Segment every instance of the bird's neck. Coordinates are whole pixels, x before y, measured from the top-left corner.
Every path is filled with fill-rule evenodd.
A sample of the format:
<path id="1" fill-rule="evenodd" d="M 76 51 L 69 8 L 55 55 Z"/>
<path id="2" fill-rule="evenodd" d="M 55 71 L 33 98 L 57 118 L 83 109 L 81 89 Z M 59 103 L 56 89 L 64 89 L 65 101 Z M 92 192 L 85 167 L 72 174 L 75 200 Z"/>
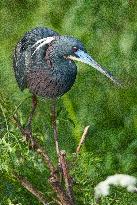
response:
<path id="1" fill-rule="evenodd" d="M 64 57 L 63 53 L 60 52 L 55 48 L 51 45 L 50 45 L 47 50 L 46 53 L 45 57 L 47 64 L 49 68 L 58 69 L 63 69 L 63 67 L 66 68 L 70 69 L 68 68 L 71 66 L 73 66 L 71 65 L 75 63 L 71 62 Z"/>

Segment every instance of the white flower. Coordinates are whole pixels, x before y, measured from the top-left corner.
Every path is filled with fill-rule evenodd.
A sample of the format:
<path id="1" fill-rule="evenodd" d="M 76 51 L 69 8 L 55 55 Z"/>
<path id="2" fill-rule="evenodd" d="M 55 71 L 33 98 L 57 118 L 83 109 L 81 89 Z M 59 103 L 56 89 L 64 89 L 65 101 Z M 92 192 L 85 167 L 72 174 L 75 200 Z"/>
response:
<path id="1" fill-rule="evenodd" d="M 109 176 L 106 180 L 99 183 L 95 188 L 95 198 L 98 199 L 102 196 L 106 196 L 110 194 L 109 192 L 110 190 L 110 185 L 119 186 L 121 186 L 127 188 L 127 191 L 130 192 L 137 192 L 137 186 L 136 188 L 137 180 L 135 177 L 129 175 L 119 174 L 114 174 L 116 175 Z"/>

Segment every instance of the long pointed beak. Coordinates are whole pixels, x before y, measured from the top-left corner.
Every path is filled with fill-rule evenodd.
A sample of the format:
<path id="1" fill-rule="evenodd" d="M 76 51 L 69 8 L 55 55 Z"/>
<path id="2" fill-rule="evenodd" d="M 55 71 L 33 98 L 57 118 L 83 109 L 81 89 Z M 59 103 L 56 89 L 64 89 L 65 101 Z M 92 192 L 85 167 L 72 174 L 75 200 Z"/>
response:
<path id="1" fill-rule="evenodd" d="M 100 72 L 109 78 L 115 83 L 119 85 L 121 84 L 114 78 L 110 72 L 109 72 L 95 61 L 94 59 L 85 52 L 79 49 L 79 51 L 78 49 L 75 53 L 76 56 L 68 56 L 69 59 L 79 61 L 83 63 L 87 64 L 93 67 Z"/>

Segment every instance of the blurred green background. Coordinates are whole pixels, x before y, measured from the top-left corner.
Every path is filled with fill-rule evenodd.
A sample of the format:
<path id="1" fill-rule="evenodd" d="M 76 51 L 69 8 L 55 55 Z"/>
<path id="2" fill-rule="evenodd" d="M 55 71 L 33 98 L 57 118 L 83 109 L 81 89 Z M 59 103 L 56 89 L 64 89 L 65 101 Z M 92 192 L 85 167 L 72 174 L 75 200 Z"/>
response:
<path id="1" fill-rule="evenodd" d="M 137 68 L 137 1 L 133 0 L 102 0 L 98 1 L 92 0 L 79 0 L 73 1 L 51 0 L 1 0 L 0 3 L 0 137 L 0 205 L 7 205 L 18 204 L 22 205 L 39 204 L 37 200 L 17 183 L 12 177 L 12 171 L 13 169 L 25 176 L 44 193 L 50 197 L 53 195 L 51 189 L 47 184 L 48 172 L 42 163 L 41 159 L 36 156 L 24 143 L 17 128 L 15 127 L 11 117 L 17 110 L 23 124 L 26 120 L 31 107 L 31 94 L 26 90 L 23 92 L 20 91 L 15 80 L 12 68 L 12 58 L 14 47 L 26 31 L 39 26 L 48 27 L 58 32 L 63 35 L 69 35 L 74 36 L 83 42 L 88 52 L 95 59 L 102 65 L 109 69 L 116 77 L 122 81 L 123 87 L 121 88 L 115 85 L 108 79 L 90 67 L 77 62 L 78 69 L 78 73 L 76 81 L 71 91 L 58 100 L 58 119 L 59 137 L 61 148 L 66 150 L 69 158 L 72 162 L 72 174 L 76 180 L 75 191 L 77 199 L 79 205 L 89 205 L 93 204 L 94 192 L 94 187 L 99 181 L 104 180 L 106 176 L 118 173 L 124 173 L 137 176 Z M 50 153 L 51 152 L 54 162 L 56 162 L 54 148 L 53 136 L 50 119 L 50 101 L 39 98 L 39 103 L 33 123 L 33 130 L 34 134 Z M 117 190 L 112 189 L 112 195 L 102 200 L 103 205 L 109 204 L 122 205 L 133 205 L 137 204 L 137 196 L 117 187 Z M 72 155 L 75 151 L 84 127 L 90 124 L 90 129 L 87 140 L 82 148 L 81 153 L 75 160 Z"/>

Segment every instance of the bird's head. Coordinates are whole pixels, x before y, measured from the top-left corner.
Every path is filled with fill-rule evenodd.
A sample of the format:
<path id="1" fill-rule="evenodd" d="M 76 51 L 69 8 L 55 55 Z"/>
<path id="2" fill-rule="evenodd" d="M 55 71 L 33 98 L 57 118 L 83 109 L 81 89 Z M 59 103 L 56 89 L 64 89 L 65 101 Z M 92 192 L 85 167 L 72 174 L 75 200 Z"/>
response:
<path id="1" fill-rule="evenodd" d="M 33 47 L 36 46 L 34 53 L 42 47 L 48 43 L 51 51 L 50 55 L 56 57 L 63 59 L 61 60 L 70 61 L 79 61 L 83 63 L 87 64 L 91 66 L 109 78 L 114 82 L 117 84 L 119 84 L 119 82 L 114 78 L 110 72 L 109 72 L 99 64 L 88 54 L 83 45 L 80 41 L 72 37 L 68 36 L 55 36 L 51 37 L 48 37 L 40 40 L 35 43 Z"/>

